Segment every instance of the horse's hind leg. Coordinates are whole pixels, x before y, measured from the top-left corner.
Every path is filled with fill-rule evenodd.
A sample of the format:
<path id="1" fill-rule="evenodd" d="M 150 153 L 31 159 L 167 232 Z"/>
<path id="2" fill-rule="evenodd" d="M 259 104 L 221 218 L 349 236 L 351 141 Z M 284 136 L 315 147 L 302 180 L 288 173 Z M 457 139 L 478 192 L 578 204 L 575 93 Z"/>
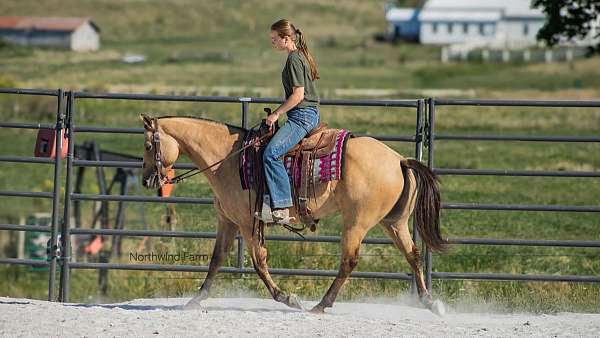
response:
<path id="1" fill-rule="evenodd" d="M 359 252 L 360 245 L 370 227 L 364 227 L 355 223 L 352 227 L 344 228 L 341 238 L 341 259 L 338 274 L 323 298 L 311 311 L 315 313 L 323 313 L 325 308 L 332 306 L 340 290 L 356 265 L 358 264 Z"/>
<path id="2" fill-rule="evenodd" d="M 209 269 L 206 277 L 201 287 L 196 295 L 185 305 L 184 309 L 190 309 L 197 308 L 203 300 L 207 299 L 211 287 L 218 270 L 222 263 L 224 257 L 231 249 L 238 227 L 230 221 L 220 212 L 218 202 L 216 199 L 215 203 L 218 213 L 218 225 L 215 244 L 209 265 Z"/>
<path id="3" fill-rule="evenodd" d="M 404 186 L 400 197 L 393 209 L 380 223 L 381 223 L 385 232 L 392 240 L 397 248 L 402 252 L 410 266 L 416 279 L 417 291 L 421 302 L 427 306 L 431 305 L 432 301 L 431 296 L 426 288 L 421 265 L 421 259 L 420 252 L 413 241 L 408 226 L 409 218 L 415 207 L 416 199 L 416 179 L 414 175 L 411 171 L 403 169 L 404 182 Z"/>
<path id="4" fill-rule="evenodd" d="M 413 241 L 408 228 L 408 219 L 404 219 L 404 218 L 394 223 L 382 222 L 383 228 L 386 233 L 393 241 L 396 247 L 402 252 L 410 266 L 416 279 L 418 295 L 422 303 L 427 306 L 430 306 L 432 302 L 432 297 L 426 288 L 421 265 L 421 258 L 419 249 L 416 246 Z"/>
<path id="5" fill-rule="evenodd" d="M 443 304 L 440 300 L 433 301 L 432 297 L 428 290 L 426 289 L 423 274 L 421 267 L 421 260 L 419 251 L 412 240 L 408 228 L 408 224 L 407 220 L 402 220 L 392 224 L 383 222 L 382 223 L 387 234 L 391 237 L 395 244 L 405 256 L 413 271 L 413 273 L 416 278 L 418 293 L 421 303 L 437 315 L 443 316 L 445 313 L 445 309 Z"/>

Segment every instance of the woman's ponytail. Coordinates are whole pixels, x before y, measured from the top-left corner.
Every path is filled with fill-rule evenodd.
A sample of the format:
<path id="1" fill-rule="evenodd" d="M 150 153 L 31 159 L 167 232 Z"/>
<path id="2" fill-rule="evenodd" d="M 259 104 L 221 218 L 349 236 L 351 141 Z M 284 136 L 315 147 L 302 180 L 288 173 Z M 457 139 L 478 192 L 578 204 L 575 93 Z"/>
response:
<path id="1" fill-rule="evenodd" d="M 297 46 L 304 55 L 308 62 L 310 66 L 311 70 L 311 76 L 314 81 L 320 78 L 315 60 L 309 51 L 305 41 L 304 35 L 299 29 L 295 29 L 295 31 Z"/>
<path id="2" fill-rule="evenodd" d="M 314 58 L 310 53 L 306 44 L 304 34 L 300 30 L 295 28 L 289 21 L 285 19 L 281 19 L 270 26 L 272 31 L 276 31 L 278 35 L 282 38 L 288 36 L 294 40 L 298 49 L 302 52 L 309 64 L 311 72 L 311 77 L 314 81 L 320 78 L 318 71 L 316 62 Z"/>

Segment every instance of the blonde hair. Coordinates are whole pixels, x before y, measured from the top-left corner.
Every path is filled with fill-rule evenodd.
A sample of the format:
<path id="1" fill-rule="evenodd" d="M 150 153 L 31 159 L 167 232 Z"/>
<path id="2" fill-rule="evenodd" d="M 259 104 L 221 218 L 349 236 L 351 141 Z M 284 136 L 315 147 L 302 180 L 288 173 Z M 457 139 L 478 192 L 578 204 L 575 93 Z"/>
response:
<path id="1" fill-rule="evenodd" d="M 309 64 L 311 72 L 311 77 L 314 81 L 320 78 L 318 71 L 316 62 L 314 58 L 310 53 L 307 46 L 305 41 L 304 34 L 286 19 L 281 19 L 271 25 L 271 30 L 276 31 L 279 37 L 283 38 L 286 36 L 290 37 L 295 42 L 298 49 L 302 52 Z"/>

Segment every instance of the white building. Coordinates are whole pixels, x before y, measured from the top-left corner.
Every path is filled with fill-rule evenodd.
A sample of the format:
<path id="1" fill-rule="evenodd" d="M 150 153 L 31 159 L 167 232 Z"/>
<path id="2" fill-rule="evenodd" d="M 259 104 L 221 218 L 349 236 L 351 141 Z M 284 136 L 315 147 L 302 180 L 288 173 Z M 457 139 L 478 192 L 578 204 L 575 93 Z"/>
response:
<path id="1" fill-rule="evenodd" d="M 37 46 L 70 49 L 76 51 L 94 51 L 100 49 L 100 30 L 98 26 L 88 18 L 70 18 L 48 17 L 0 17 L 0 39 L 4 40 L 8 42 L 24 46 Z"/>
<path id="2" fill-rule="evenodd" d="M 423 44 L 465 44 L 507 47 L 520 47 L 537 44 L 536 35 L 544 23 L 545 17 L 541 10 L 530 8 L 531 0 L 428 0 L 421 9 L 386 7 L 386 16 L 389 26 L 388 32 L 392 37 L 419 41 Z"/>

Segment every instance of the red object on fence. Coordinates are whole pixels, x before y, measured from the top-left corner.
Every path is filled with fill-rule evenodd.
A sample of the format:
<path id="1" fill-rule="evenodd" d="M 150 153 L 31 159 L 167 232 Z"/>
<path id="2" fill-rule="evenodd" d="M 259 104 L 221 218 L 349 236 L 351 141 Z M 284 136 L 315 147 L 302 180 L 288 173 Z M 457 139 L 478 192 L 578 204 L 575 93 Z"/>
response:
<path id="1" fill-rule="evenodd" d="M 162 197 L 168 197 L 170 196 L 173 189 L 173 184 L 165 184 L 160 188 L 159 189 L 159 196 Z M 173 179 L 175 176 L 175 170 L 171 168 L 166 171 L 168 179 Z"/>
<path id="2" fill-rule="evenodd" d="M 96 255 L 102 249 L 104 240 L 103 242 L 102 236 L 97 235 L 88 245 L 85 246 L 84 251 L 87 254 Z"/>
<path id="3" fill-rule="evenodd" d="M 36 157 L 47 157 L 54 158 L 56 155 L 56 130 L 46 129 L 40 129 L 38 132 L 34 153 Z M 61 157 L 63 160 L 66 156 L 68 151 L 68 138 L 66 137 L 66 133 L 63 132 L 63 136 L 61 148 Z"/>

